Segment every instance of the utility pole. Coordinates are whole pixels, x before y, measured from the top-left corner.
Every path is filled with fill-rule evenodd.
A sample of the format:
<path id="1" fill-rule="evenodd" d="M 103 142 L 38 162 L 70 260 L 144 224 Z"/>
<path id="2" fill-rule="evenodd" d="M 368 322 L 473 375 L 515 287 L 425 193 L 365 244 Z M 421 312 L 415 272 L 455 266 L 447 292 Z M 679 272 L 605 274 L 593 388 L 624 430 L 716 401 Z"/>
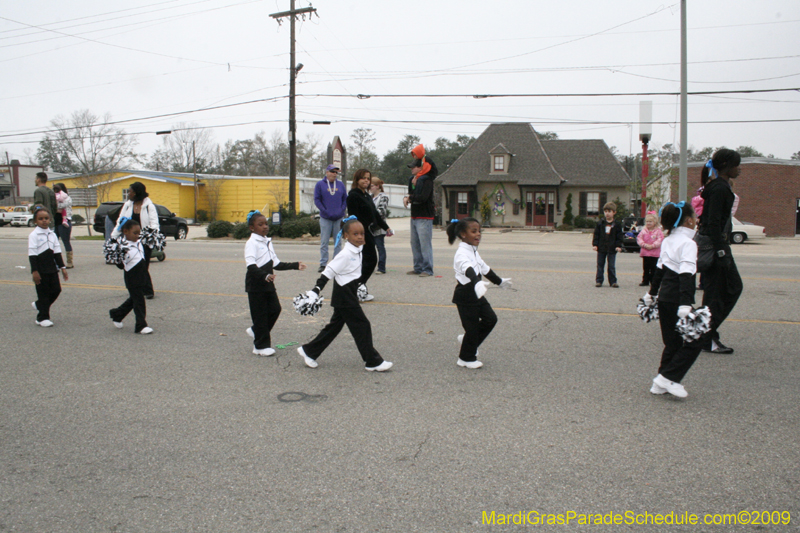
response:
<path id="1" fill-rule="evenodd" d="M 194 223 L 197 224 L 198 222 L 197 218 L 198 196 L 198 185 L 196 165 L 195 139 L 193 140 L 192 143 L 193 172 L 194 176 Z"/>
<path id="2" fill-rule="evenodd" d="M 687 167 L 688 151 L 688 112 L 687 108 L 688 104 L 687 97 L 687 35 L 686 0 L 681 0 L 681 85 L 680 108 L 680 150 L 679 173 L 679 190 L 677 200 L 679 202 L 687 200 L 687 183 L 688 171 Z"/>
<path id="3" fill-rule="evenodd" d="M 302 64 L 295 64 L 295 22 L 297 17 L 302 16 L 305 21 L 305 13 L 309 14 L 316 13 L 316 9 L 311 7 L 295 9 L 295 0 L 290 0 L 290 10 L 271 14 L 270 17 L 275 18 L 280 25 L 282 19 L 288 17 L 290 21 L 290 79 L 289 102 L 289 132 L 288 139 L 290 156 L 289 161 L 289 202 L 288 209 L 290 214 L 295 214 L 295 205 L 297 172 L 296 163 L 297 151 L 296 138 L 295 82 L 297 74 L 303 66 Z"/>

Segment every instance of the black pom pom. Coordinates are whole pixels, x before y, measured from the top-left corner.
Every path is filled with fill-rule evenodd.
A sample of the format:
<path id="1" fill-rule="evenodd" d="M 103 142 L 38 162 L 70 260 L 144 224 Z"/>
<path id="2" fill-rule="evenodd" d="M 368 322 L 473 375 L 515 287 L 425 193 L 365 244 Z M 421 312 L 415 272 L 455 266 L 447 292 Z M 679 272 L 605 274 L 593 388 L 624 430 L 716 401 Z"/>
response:
<path id="1" fill-rule="evenodd" d="M 323 304 L 324 298 L 320 297 L 313 298 L 307 294 L 302 294 L 302 293 L 293 298 L 293 304 L 295 311 L 303 316 L 313 316 L 317 314 Z"/>
<path id="2" fill-rule="evenodd" d="M 127 249 L 122 242 L 122 238 L 117 239 L 111 238 L 104 243 L 103 252 L 106 262 L 116 264 L 122 264 L 127 254 Z"/>
<path id="3" fill-rule="evenodd" d="M 650 306 L 646 305 L 643 299 L 640 299 L 637 308 L 637 312 L 642 320 L 648 323 L 651 321 L 659 320 L 659 314 L 655 299 Z"/>
<path id="4" fill-rule="evenodd" d="M 675 327 L 685 341 L 690 342 L 700 339 L 703 335 L 711 330 L 711 314 L 709 308 L 704 306 L 691 312 L 685 317 L 680 319 Z"/>
<path id="5" fill-rule="evenodd" d="M 166 238 L 164 234 L 158 230 L 150 227 L 142 228 L 140 239 L 143 245 L 156 250 L 163 250 L 166 246 Z"/>

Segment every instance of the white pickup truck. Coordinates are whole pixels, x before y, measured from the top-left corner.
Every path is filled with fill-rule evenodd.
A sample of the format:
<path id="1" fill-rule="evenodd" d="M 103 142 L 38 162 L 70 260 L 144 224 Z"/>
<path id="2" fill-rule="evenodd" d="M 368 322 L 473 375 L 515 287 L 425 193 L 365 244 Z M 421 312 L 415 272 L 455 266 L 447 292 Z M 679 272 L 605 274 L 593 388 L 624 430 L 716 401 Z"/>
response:
<path id="1" fill-rule="evenodd" d="M 0 210 L 0 226 L 8 224 L 15 225 L 26 225 L 33 227 L 32 216 L 29 210 L 28 206 L 16 206 L 9 211 L 4 211 Z M 15 219 L 20 218 L 19 223 L 15 223 Z"/>

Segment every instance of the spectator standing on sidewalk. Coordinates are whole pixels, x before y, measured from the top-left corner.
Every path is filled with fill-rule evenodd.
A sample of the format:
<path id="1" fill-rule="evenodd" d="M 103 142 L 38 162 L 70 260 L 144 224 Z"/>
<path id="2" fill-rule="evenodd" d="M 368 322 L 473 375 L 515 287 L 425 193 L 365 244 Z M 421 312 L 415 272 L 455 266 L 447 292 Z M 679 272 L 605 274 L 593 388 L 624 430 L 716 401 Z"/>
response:
<path id="1" fill-rule="evenodd" d="M 329 260 L 329 240 L 338 234 L 346 209 L 347 194 L 344 183 L 337 179 L 340 169 L 334 164 L 329 164 L 326 168 L 325 177 L 316 184 L 314 191 L 314 202 L 320 213 L 320 266 L 318 272 L 323 272 Z M 341 250 L 341 243 L 334 246 L 333 257 Z"/>
<path id="2" fill-rule="evenodd" d="M 411 209 L 410 238 L 413 257 L 413 271 L 406 272 L 410 275 L 417 275 L 421 277 L 429 277 L 433 275 L 432 229 L 435 214 L 434 181 L 438 174 L 438 170 L 434 162 L 425 156 L 425 150 L 422 144 L 418 144 L 410 153 L 416 158 L 409 166 L 412 172 L 408 187 L 408 196 L 404 197 L 404 206 Z"/>

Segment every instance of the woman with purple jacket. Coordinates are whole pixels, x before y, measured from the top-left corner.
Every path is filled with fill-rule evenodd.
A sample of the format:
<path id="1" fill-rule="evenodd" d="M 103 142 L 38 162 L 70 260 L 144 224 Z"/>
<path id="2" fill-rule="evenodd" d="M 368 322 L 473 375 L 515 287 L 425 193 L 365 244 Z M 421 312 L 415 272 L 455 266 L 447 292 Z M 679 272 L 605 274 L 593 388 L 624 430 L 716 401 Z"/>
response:
<path id="1" fill-rule="evenodd" d="M 329 256 L 328 252 L 329 240 L 338 234 L 346 210 L 347 192 L 343 183 L 337 179 L 340 169 L 334 164 L 329 164 L 326 169 L 325 177 L 316 184 L 314 191 L 314 202 L 320 213 L 320 262 L 319 273 L 324 270 L 328 262 Z M 341 243 L 334 248 L 333 256 L 339 253 L 341 247 Z"/>

